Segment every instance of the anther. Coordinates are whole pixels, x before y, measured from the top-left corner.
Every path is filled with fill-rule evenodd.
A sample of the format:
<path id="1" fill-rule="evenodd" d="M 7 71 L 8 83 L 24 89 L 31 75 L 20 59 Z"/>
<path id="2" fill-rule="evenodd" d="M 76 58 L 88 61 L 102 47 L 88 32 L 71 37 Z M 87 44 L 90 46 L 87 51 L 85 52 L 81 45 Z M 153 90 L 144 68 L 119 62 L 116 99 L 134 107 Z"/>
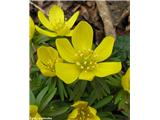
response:
<path id="1" fill-rule="evenodd" d="M 95 55 L 93 57 L 95 58 L 99 55 Z"/>
<path id="2" fill-rule="evenodd" d="M 80 55 L 82 58 L 83 54 L 83 53 L 81 53 Z"/>
<path id="3" fill-rule="evenodd" d="M 88 64 L 87 63 L 87 61 L 84 61 L 84 65 Z"/>
<path id="4" fill-rule="evenodd" d="M 87 70 L 91 69 L 89 68 L 91 67 L 87 67 Z"/>
<path id="5" fill-rule="evenodd" d="M 76 62 L 76 65 L 79 65 L 77 66 L 81 65 L 80 62 Z"/>
<path id="6" fill-rule="evenodd" d="M 75 55 L 76 56 L 78 56 L 77 52 Z"/>
<path id="7" fill-rule="evenodd" d="M 95 66 L 92 66 L 92 68 L 95 68 Z"/>
<path id="8" fill-rule="evenodd" d="M 84 66 L 81 66 L 81 69 L 84 69 Z"/>

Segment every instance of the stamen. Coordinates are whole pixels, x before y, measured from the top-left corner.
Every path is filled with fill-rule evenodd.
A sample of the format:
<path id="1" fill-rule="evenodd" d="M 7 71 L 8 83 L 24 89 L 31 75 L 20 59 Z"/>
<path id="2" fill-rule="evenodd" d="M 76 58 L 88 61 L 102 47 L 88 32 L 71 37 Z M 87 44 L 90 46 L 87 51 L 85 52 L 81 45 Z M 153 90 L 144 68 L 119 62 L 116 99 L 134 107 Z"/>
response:
<path id="1" fill-rule="evenodd" d="M 81 53 L 80 55 L 82 58 L 83 54 L 83 53 Z"/>
<path id="2" fill-rule="evenodd" d="M 80 62 L 76 62 L 76 65 L 79 65 L 77 66 L 81 65 Z"/>
<path id="3" fill-rule="evenodd" d="M 81 66 L 81 69 L 84 69 L 84 66 Z"/>
<path id="4" fill-rule="evenodd" d="M 84 65 L 88 64 L 87 63 L 87 61 L 84 61 Z"/>
<path id="5" fill-rule="evenodd" d="M 76 54 L 75 52 L 75 56 L 78 56 L 77 52 Z"/>
<path id="6" fill-rule="evenodd" d="M 99 56 L 97 55 L 92 56 L 95 58 Z"/>
<path id="7" fill-rule="evenodd" d="M 81 53 L 80 49 L 79 51 L 78 49 L 78 53 Z"/>
<path id="8" fill-rule="evenodd" d="M 92 66 L 92 68 L 95 68 L 95 66 Z"/>
<path id="9" fill-rule="evenodd" d="M 91 69 L 89 68 L 91 67 L 87 67 L 87 70 Z"/>

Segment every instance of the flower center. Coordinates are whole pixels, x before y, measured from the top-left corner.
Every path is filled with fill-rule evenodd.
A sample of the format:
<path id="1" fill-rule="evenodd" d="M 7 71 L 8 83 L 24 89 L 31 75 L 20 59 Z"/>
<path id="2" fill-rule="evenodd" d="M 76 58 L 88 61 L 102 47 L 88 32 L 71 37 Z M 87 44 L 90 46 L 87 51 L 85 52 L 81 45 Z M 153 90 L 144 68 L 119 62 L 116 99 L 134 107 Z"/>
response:
<path id="1" fill-rule="evenodd" d="M 97 63 L 94 59 L 95 55 L 93 57 L 93 51 L 91 50 L 86 50 L 80 51 L 80 50 L 74 55 L 78 57 L 78 59 L 76 63 L 76 65 L 77 65 L 79 69 L 86 71 L 85 72 L 94 70 L 96 67 Z"/>
<path id="2" fill-rule="evenodd" d="M 56 60 L 54 61 L 50 59 L 49 60 L 45 62 L 41 61 L 41 62 L 44 66 L 46 70 L 47 69 L 50 71 L 54 72 L 55 70 L 55 64 Z"/>
<path id="3" fill-rule="evenodd" d="M 69 29 L 64 21 L 63 23 L 60 21 L 56 21 L 54 25 L 53 23 L 53 27 L 54 33 L 55 31 L 58 35 L 62 36 L 65 35 L 69 33 Z"/>
<path id="4" fill-rule="evenodd" d="M 87 106 L 86 107 L 82 106 L 79 110 L 77 117 L 77 119 L 75 120 L 92 120 L 93 116 L 92 113 L 91 114 Z"/>

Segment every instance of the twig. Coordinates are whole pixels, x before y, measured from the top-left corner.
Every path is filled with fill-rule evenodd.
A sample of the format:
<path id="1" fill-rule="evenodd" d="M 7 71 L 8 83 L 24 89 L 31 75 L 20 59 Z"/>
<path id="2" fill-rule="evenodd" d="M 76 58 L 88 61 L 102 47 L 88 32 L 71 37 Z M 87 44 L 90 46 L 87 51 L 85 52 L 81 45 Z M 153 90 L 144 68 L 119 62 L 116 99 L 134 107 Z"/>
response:
<path id="1" fill-rule="evenodd" d="M 104 26 L 104 30 L 106 35 L 113 35 L 116 39 L 116 34 L 115 30 L 113 26 L 112 20 L 109 9 L 106 3 L 106 1 L 96 1 L 97 6 L 99 13 L 99 14 L 102 19 Z"/>
<path id="2" fill-rule="evenodd" d="M 31 6 L 32 5 L 36 8 L 41 11 L 46 15 L 47 15 L 44 10 L 37 5 L 31 1 L 30 2 Z"/>

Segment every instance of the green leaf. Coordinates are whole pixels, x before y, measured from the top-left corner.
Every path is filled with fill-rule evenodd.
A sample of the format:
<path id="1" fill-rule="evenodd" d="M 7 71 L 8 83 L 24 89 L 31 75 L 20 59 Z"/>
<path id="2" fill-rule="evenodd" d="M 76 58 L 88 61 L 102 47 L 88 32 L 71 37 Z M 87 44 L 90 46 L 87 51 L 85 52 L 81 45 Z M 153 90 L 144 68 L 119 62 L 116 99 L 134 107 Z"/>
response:
<path id="1" fill-rule="evenodd" d="M 128 59 L 130 55 L 130 36 L 126 35 L 122 35 L 124 36 L 117 36 L 117 37 L 114 47 L 113 52 L 110 58 L 109 59 L 109 60 L 118 61 L 122 61 L 122 62 L 126 61 L 127 57 Z"/>
<path id="2" fill-rule="evenodd" d="M 30 103 L 31 105 L 35 104 L 36 99 L 32 91 L 30 89 Z"/>
<path id="3" fill-rule="evenodd" d="M 103 78 L 95 78 L 91 83 L 91 84 L 93 88 L 92 92 L 93 90 L 94 92 L 94 98 L 96 98 L 98 100 L 102 99 L 105 95 L 106 97 L 108 93 L 106 92 L 106 88 L 103 87 L 101 81 L 99 80 Z M 108 89 L 107 90 L 108 92 Z"/>
<path id="4" fill-rule="evenodd" d="M 124 93 L 123 90 L 120 90 L 116 96 L 115 99 L 114 104 L 118 104 L 124 97 Z"/>
<path id="5" fill-rule="evenodd" d="M 35 72 L 39 71 L 39 68 L 35 65 L 34 64 L 31 68 L 30 72 L 31 74 Z"/>
<path id="6" fill-rule="evenodd" d="M 88 99 L 89 105 L 92 105 L 95 101 L 97 97 L 95 96 L 96 92 L 96 90 L 93 90 L 89 96 Z"/>
<path id="7" fill-rule="evenodd" d="M 38 107 L 39 106 L 44 96 L 47 92 L 49 87 L 48 86 L 44 88 L 43 88 L 39 94 L 38 95 L 36 99 L 36 103 Z"/>
<path id="8" fill-rule="evenodd" d="M 63 82 L 60 80 L 58 80 L 58 90 L 61 100 L 64 101 L 64 96 L 67 97 L 67 94 L 65 89 L 64 86 Z"/>
<path id="9" fill-rule="evenodd" d="M 87 85 L 87 81 L 81 80 L 77 82 L 74 86 L 74 90 L 72 95 L 70 99 L 71 100 L 72 100 L 76 101 L 80 99 L 80 98 L 83 94 L 85 90 Z"/>
<path id="10" fill-rule="evenodd" d="M 118 78 L 116 75 L 111 75 L 113 76 L 107 76 L 105 80 L 106 80 L 106 82 L 112 86 L 117 87 L 121 87 L 121 77 Z"/>
<path id="11" fill-rule="evenodd" d="M 63 107 L 55 109 L 55 111 L 53 113 L 53 117 L 63 114 L 67 111 L 68 111 L 70 107 L 68 106 L 64 106 L 66 107 Z"/>
<path id="12" fill-rule="evenodd" d="M 54 96 L 56 94 L 57 88 L 53 88 L 53 89 L 48 91 L 48 92 L 42 100 L 41 104 L 40 105 L 40 111 L 44 111 L 43 110 L 48 104 Z"/>
<path id="13" fill-rule="evenodd" d="M 109 94 L 110 94 L 110 89 L 107 83 L 104 79 L 98 79 L 97 81 L 101 84 L 102 88 Z"/>
<path id="14" fill-rule="evenodd" d="M 97 102 L 94 107 L 97 108 L 95 109 L 101 108 L 108 104 L 110 101 L 111 103 L 111 101 L 113 98 L 113 96 L 108 96 L 103 99 Z"/>

